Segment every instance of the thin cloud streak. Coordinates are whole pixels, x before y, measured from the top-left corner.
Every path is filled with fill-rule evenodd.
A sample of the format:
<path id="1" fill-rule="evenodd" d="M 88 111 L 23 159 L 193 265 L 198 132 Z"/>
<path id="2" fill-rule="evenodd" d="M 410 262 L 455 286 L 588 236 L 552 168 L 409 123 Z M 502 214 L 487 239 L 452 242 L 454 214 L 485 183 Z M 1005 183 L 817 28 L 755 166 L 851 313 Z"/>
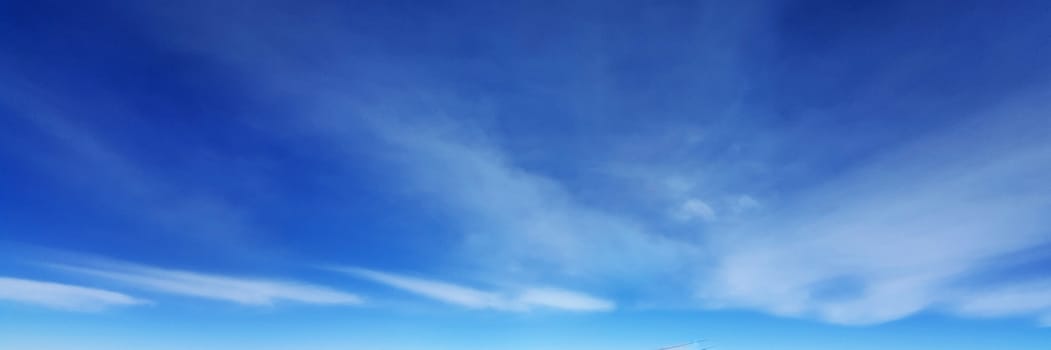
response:
<path id="1" fill-rule="evenodd" d="M 610 311 L 615 308 L 615 304 L 610 301 L 594 297 L 580 293 L 556 288 L 532 288 L 524 290 L 517 298 L 517 301 L 527 305 L 534 305 L 558 309 L 573 311 Z"/>
<path id="2" fill-rule="evenodd" d="M 616 306 L 613 302 L 578 292 L 555 288 L 528 288 L 512 294 L 485 291 L 451 283 L 352 267 L 334 267 L 333 270 L 369 280 L 445 303 L 476 309 L 522 312 L 540 308 L 568 311 L 587 312 L 595 312 L 612 311 Z"/>
<path id="3" fill-rule="evenodd" d="M 506 307 L 505 303 L 498 295 L 466 287 L 443 282 L 416 278 L 357 268 L 338 268 L 337 270 L 403 290 L 433 299 L 452 304 L 473 308 L 487 308 L 502 309 Z"/>
<path id="4" fill-rule="evenodd" d="M 1014 315 L 1036 314 L 1043 317 L 1040 322 L 1046 321 L 1046 316 L 1051 315 L 1051 280 L 1046 280 L 1022 284 L 1006 286 L 989 290 L 973 293 L 962 298 L 955 306 L 955 311 L 965 316 L 984 317 L 998 317 Z"/>
<path id="5" fill-rule="evenodd" d="M 282 301 L 312 304 L 335 305 L 350 305 L 362 303 L 362 298 L 357 295 L 322 286 L 298 282 L 226 276 L 152 267 L 128 263 L 108 263 L 93 267 L 84 267 L 55 264 L 50 266 L 74 273 L 117 282 L 144 289 L 163 293 L 231 302 L 246 305 L 266 306 Z"/>
<path id="6" fill-rule="evenodd" d="M 60 174 L 75 170 L 81 175 L 73 179 L 57 176 L 64 182 L 87 191 L 104 191 L 98 204 L 102 207 L 124 212 L 136 213 L 137 220 L 156 225 L 168 234 L 211 243 L 225 243 L 240 242 L 252 229 L 246 213 L 214 194 L 198 189 L 191 191 L 148 170 L 144 164 L 137 162 L 124 151 L 109 143 L 101 134 L 74 122 L 76 114 L 60 108 L 56 98 L 41 90 L 36 84 L 16 78 L 12 83 L 18 88 L 0 87 L 0 103 L 14 108 L 14 116 L 30 122 L 49 137 L 56 146 L 56 156 L 64 162 L 54 162 L 50 156 L 32 160 L 53 168 Z M 125 103 L 118 99 L 99 99 L 94 107 L 116 114 L 128 113 Z"/>
<path id="7" fill-rule="evenodd" d="M 111 307 L 140 305 L 149 303 L 148 301 L 132 297 L 121 293 L 100 289 L 57 283 L 7 277 L 0 277 L 0 300 L 5 300 L 42 306 L 60 310 L 90 312 L 103 310 Z"/>

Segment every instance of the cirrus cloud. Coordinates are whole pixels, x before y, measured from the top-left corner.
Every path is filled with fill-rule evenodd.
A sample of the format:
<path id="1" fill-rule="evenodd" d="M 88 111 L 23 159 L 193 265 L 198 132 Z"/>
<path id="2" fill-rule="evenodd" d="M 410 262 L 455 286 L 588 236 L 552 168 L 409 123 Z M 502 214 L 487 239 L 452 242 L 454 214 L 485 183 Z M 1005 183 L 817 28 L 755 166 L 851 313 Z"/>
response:
<path id="1" fill-rule="evenodd" d="M 98 311 L 112 307 L 138 305 L 150 303 L 145 300 L 132 297 L 122 293 L 101 289 L 52 282 L 6 277 L 0 277 L 0 300 L 5 300 L 43 306 L 56 309 L 72 311 Z"/>
<path id="2" fill-rule="evenodd" d="M 568 311 L 589 312 L 611 311 L 616 308 L 614 302 L 578 292 L 563 289 L 547 287 L 533 287 L 525 288 L 513 293 L 504 293 L 481 290 L 447 282 L 420 278 L 366 269 L 349 267 L 335 267 L 334 270 L 376 282 L 411 293 L 446 303 L 476 309 L 488 309 L 504 311 L 527 311 L 538 308 L 543 308 Z"/>

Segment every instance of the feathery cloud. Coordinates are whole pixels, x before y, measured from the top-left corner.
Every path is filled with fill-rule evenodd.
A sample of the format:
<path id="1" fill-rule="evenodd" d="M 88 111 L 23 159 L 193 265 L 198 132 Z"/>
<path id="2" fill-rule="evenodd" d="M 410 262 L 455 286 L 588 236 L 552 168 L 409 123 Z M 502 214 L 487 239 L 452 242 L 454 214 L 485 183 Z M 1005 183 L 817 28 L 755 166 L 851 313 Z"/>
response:
<path id="1" fill-rule="evenodd" d="M 1049 108 L 1033 108 L 1030 102 L 1022 105 L 1013 105 L 961 124 L 956 128 L 886 154 L 857 169 L 799 197 L 792 209 L 714 237 L 719 258 L 708 275 L 703 275 L 699 295 L 709 306 L 756 309 L 787 316 L 814 317 L 830 322 L 848 324 L 870 324 L 899 319 L 940 304 L 971 314 L 990 316 L 1029 315 L 1047 309 L 1046 288 L 998 289 L 1001 283 L 991 282 L 975 287 L 956 283 L 1015 253 L 1051 242 L 1046 230 L 1046 214 L 1051 208 L 1051 187 L 1036 180 L 1051 171 L 1051 143 L 1042 132 L 1051 126 L 1041 114 Z M 992 290 L 991 294 L 971 292 L 978 287 Z"/>
<path id="2" fill-rule="evenodd" d="M 78 311 L 99 311 L 111 307 L 137 305 L 148 303 L 147 301 L 116 292 L 100 289 L 57 283 L 7 277 L 0 277 L 0 300 L 6 300 L 43 306 L 61 310 Z"/>
<path id="3" fill-rule="evenodd" d="M 676 218 L 682 221 L 691 221 L 689 220 L 699 219 L 706 222 L 712 221 L 716 219 L 716 214 L 713 208 L 705 202 L 699 199 L 693 198 L 682 203 L 675 213 Z"/>
<path id="4" fill-rule="evenodd" d="M 67 265 L 49 265 L 62 270 L 122 283 L 131 286 L 163 293 L 226 301 L 247 305 L 270 305 L 276 302 L 285 301 L 314 304 L 332 304 L 337 305 L 358 304 L 363 301 L 359 296 L 327 287 L 291 281 L 236 277 L 159 268 L 128 263 L 103 263 L 96 266 L 86 267 Z"/>
<path id="5" fill-rule="evenodd" d="M 480 290 L 456 284 L 395 274 L 360 268 L 338 267 L 333 270 L 370 280 L 428 298 L 451 304 L 477 309 L 489 309 L 505 311 L 527 311 L 538 308 L 586 312 L 611 311 L 616 307 L 613 302 L 578 292 L 555 288 L 527 288 L 515 293 L 502 293 Z"/>
<path id="6" fill-rule="evenodd" d="M 681 272 L 703 302 L 714 307 L 743 308 L 796 317 L 809 317 L 837 323 L 868 324 L 898 319 L 945 302 L 969 310 L 983 298 L 953 283 L 1014 252 L 1051 241 L 1044 230 L 1050 190 L 1045 183 L 1051 151 L 1045 137 L 1047 105 L 1024 100 L 1020 107 L 979 116 L 950 133 L 868 159 L 869 163 L 834 173 L 836 178 L 816 179 L 817 187 L 786 190 L 774 204 L 763 200 L 763 215 L 738 226 L 717 228 L 680 241 L 649 230 L 664 223 L 647 223 L 637 217 L 606 212 L 582 203 L 557 178 L 516 165 L 514 158 L 480 137 L 449 131 L 428 117 L 454 116 L 469 120 L 468 109 L 439 97 L 419 109 L 401 108 L 434 91 L 383 91 L 373 104 L 348 101 L 347 87 L 330 81 L 331 72 L 308 65 L 273 68 L 269 63 L 255 67 L 240 63 L 241 52 L 229 50 L 230 45 L 193 41 L 195 50 L 205 50 L 261 77 L 262 85 L 281 91 L 293 84 L 301 95 L 314 96 L 303 108 L 306 124 L 340 145 L 355 139 L 339 131 L 363 122 L 352 115 L 393 121 L 423 115 L 415 121 L 374 123 L 382 154 L 395 154 L 406 177 L 461 224 L 463 255 L 481 269 L 546 276 L 561 275 L 623 281 L 635 286 L 662 274 Z M 447 283 L 387 274 L 370 274 L 373 280 L 447 302 L 482 308 L 506 305 L 500 295 Z M 641 178 L 686 180 L 670 182 L 672 208 L 696 196 L 716 199 L 705 192 L 725 193 L 725 188 L 702 189 L 705 182 L 692 178 L 701 171 L 651 171 L 651 164 L 643 164 Z M 730 69 L 705 69 L 728 73 L 727 86 L 744 86 L 748 80 L 733 74 L 750 60 L 727 59 Z M 873 96 L 852 96 L 862 109 L 876 102 L 917 103 Z M 757 201 L 744 199 L 717 212 L 725 216 L 756 206 Z M 740 166 L 696 167 L 728 177 L 740 177 Z M 715 211 L 707 204 L 684 205 L 697 217 L 714 217 Z M 1009 308 L 1009 314 L 1038 312 L 1039 304 Z M 853 109 L 820 111 L 850 117 L 867 117 Z M 1024 127 L 1005 128 L 1002 122 L 1037 120 Z M 754 28 L 752 22 L 733 20 L 730 28 Z M 750 129 L 764 143 L 777 136 Z M 777 175 L 763 171 L 763 182 L 776 183 Z M 678 164 L 691 155 L 667 158 L 663 163 Z M 763 169 L 785 169 L 787 164 L 758 164 Z M 866 91 L 895 90 L 888 85 L 864 87 Z M 238 28 L 224 26 L 217 33 L 238 33 Z M 190 41 L 184 30 L 174 31 L 185 43 Z M 916 67 L 902 67 L 886 73 L 910 72 Z M 732 50 L 715 50 L 733 57 L 742 54 Z M 307 82 L 311 76 L 325 76 L 314 84 Z M 749 31 L 727 29 L 726 33 L 743 34 Z M 213 25 L 225 25 L 226 19 L 209 22 Z M 762 199 L 764 193 L 745 189 Z M 725 133 L 742 140 L 747 135 Z M 586 110 L 597 115 L 606 110 Z"/>
<path id="7" fill-rule="evenodd" d="M 976 292 L 963 296 L 954 306 L 955 311 L 964 315 L 983 317 L 990 317 L 1046 313 L 1051 313 L 1051 280 L 1040 281 L 999 287 Z"/>

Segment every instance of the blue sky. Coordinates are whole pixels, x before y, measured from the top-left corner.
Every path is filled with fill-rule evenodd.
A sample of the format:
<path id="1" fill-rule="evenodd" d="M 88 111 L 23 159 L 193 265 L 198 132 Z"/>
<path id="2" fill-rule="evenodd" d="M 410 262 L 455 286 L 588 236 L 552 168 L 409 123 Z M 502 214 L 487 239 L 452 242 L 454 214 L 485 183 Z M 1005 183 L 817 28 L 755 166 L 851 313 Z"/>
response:
<path id="1" fill-rule="evenodd" d="M 0 3 L 0 348 L 25 349 L 648 349 L 700 339 L 721 349 L 1047 349 L 1051 344 L 1051 74 L 1051 6 L 1044 2 L 934 1 L 592 1 L 571 2 L 279 1 L 15 1 Z"/>

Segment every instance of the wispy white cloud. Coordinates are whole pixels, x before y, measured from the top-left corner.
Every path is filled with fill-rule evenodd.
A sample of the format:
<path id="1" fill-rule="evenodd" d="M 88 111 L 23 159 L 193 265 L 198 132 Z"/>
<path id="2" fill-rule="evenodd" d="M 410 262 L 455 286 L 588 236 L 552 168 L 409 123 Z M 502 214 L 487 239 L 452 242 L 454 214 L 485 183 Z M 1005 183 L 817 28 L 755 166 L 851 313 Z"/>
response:
<path id="1" fill-rule="evenodd" d="M 128 263 L 107 262 L 88 267 L 65 265 L 49 265 L 59 269 L 84 275 L 113 281 L 140 288 L 158 292 L 193 297 L 225 301 L 248 305 L 270 305 L 277 302 L 285 301 L 314 304 L 334 304 L 341 305 L 362 303 L 362 299 L 357 295 L 322 286 L 298 282 L 277 280 L 237 277 L 158 268 Z"/>
<path id="2" fill-rule="evenodd" d="M 351 63 L 320 68 L 279 59 L 260 61 L 246 57 L 223 41 L 197 40 L 171 24 L 183 17 L 142 9 L 144 18 L 155 18 L 142 24 L 155 30 L 150 33 L 170 45 L 234 64 L 258 80 L 257 86 L 267 93 L 285 94 L 295 89 L 299 119 L 270 124 L 281 135 L 291 130 L 321 136 L 308 139 L 330 142 L 333 150 L 345 150 L 359 161 L 362 152 L 396 164 L 391 179 L 408 181 L 394 185 L 424 194 L 417 198 L 448 212 L 456 247 L 441 247 L 463 253 L 450 255 L 461 261 L 443 262 L 474 267 L 474 273 L 505 277 L 509 282 L 537 277 L 590 282 L 647 285 L 640 280 L 662 281 L 681 274 L 681 265 L 695 263 L 691 260 L 700 249 L 651 232 L 641 220 L 589 204 L 575 197 L 568 185 L 559 182 L 554 176 L 523 167 L 484 130 L 471 130 L 473 121 L 483 121 L 493 117 L 476 113 L 487 108 L 474 96 L 461 97 L 427 74 L 406 74 L 403 65 L 368 60 L 367 65 Z M 307 23 L 291 17 L 292 25 L 281 28 L 263 27 L 285 33 L 267 38 L 296 38 L 293 43 L 346 42 L 344 35 L 302 36 L 307 32 L 287 28 L 328 22 L 329 30 L 348 29 L 339 20 L 320 14 Z M 208 28 L 217 33 L 241 33 L 246 26 L 231 26 L 228 18 L 193 16 L 206 19 L 194 24 L 193 28 Z M 375 84 L 362 80 L 360 87 L 373 92 L 367 95 L 348 94 L 348 81 L 331 78 L 344 73 L 382 77 Z M 267 44 L 267 55 L 292 54 L 277 42 Z M 752 30 L 738 21 L 726 21 L 719 30 Z M 226 39 L 252 47 L 261 43 L 241 41 L 259 35 L 234 35 Z M 689 144 L 697 143 L 702 136 L 692 129 L 683 134 Z M 264 12 L 253 13 L 239 20 L 254 23 Z M 718 56 L 719 63 L 736 64 L 723 53 Z M 602 50 L 585 39 L 576 43 Z M 735 69 L 716 69 L 720 76 Z M 264 15 L 285 17 L 282 13 Z"/>
<path id="3" fill-rule="evenodd" d="M 1040 315 L 1051 314 L 1051 280 L 1033 282 L 989 288 L 961 296 L 953 306 L 955 311 L 964 315 L 983 317 L 991 317 L 1034 314 Z"/>
<path id="4" fill-rule="evenodd" d="M 705 221 L 712 221 L 716 219 L 716 214 L 713 208 L 707 203 L 699 199 L 693 198 L 682 203 L 675 213 L 676 218 L 683 221 L 688 221 L 698 219 Z"/>
<path id="5" fill-rule="evenodd" d="M 898 319 L 939 305 L 977 316 L 1031 315 L 1046 309 L 1048 300 L 1037 291 L 1047 291 L 1046 286 L 998 289 L 995 281 L 977 287 L 956 283 L 1004 257 L 1051 241 L 1045 228 L 1051 204 L 1051 186 L 1036 180 L 1051 171 L 1051 142 L 1043 133 L 1051 127 L 1041 114 L 1049 108 L 1032 108 L 1033 100 L 1024 105 L 1005 108 L 961 124 L 959 128 L 941 133 L 872 160 L 865 166 L 800 196 L 790 209 L 713 237 L 719 259 L 713 268 L 701 278 L 699 296 L 711 306 L 757 309 L 788 316 L 813 317 L 836 323 L 869 324 Z M 988 288 L 990 293 L 971 293 L 974 288 Z"/>
<path id="6" fill-rule="evenodd" d="M 538 288 L 526 288 L 516 293 L 504 293 L 485 291 L 447 282 L 419 278 L 366 269 L 341 267 L 334 270 L 370 280 L 425 297 L 447 303 L 477 309 L 489 309 L 505 311 L 526 311 L 537 308 L 587 312 L 608 311 L 615 309 L 614 302 L 578 292 L 562 289 L 546 287 Z"/>
<path id="7" fill-rule="evenodd" d="M 531 288 L 523 291 L 516 299 L 517 301 L 527 305 L 534 305 L 552 308 L 575 311 L 606 311 L 613 310 L 615 306 L 614 302 L 598 298 L 581 293 L 562 289 L 552 288 Z"/>
<path id="8" fill-rule="evenodd" d="M 125 150 L 116 146 L 100 132 L 89 128 L 90 124 L 74 123 L 78 105 L 70 102 L 80 100 L 41 87 L 39 82 L 25 78 L 13 78 L 1 87 L 0 102 L 13 109 L 12 115 L 33 123 L 56 147 L 45 147 L 50 153 L 25 159 L 50 171 L 64 185 L 88 191 L 98 191 L 98 206 L 123 213 L 137 213 L 130 219 L 154 225 L 157 229 L 144 232 L 159 232 L 211 243 L 230 243 L 244 239 L 251 226 L 245 212 L 214 193 L 171 181 L 138 161 Z M 129 102 L 97 90 L 99 97 L 90 99 L 95 112 L 106 112 L 116 115 L 135 115 L 128 107 Z M 73 177 L 63 175 L 75 170 L 81 176 Z"/>
<path id="9" fill-rule="evenodd" d="M 580 202 L 555 179 L 520 167 L 482 133 L 431 121 L 374 122 L 377 134 L 405 169 L 405 175 L 434 201 L 443 204 L 463 225 L 463 258 L 510 280 L 521 276 L 580 276 L 602 284 L 623 283 L 642 290 L 660 280 L 683 289 L 693 289 L 700 302 L 712 308 L 745 308 L 793 317 L 815 318 L 839 324 L 874 324 L 898 319 L 935 307 L 967 302 L 956 299 L 968 290 L 955 283 L 1007 255 L 1051 241 L 1046 229 L 1046 212 L 1051 211 L 1051 187 L 1037 180 L 1051 171 L 1051 142 L 1041 132 L 1051 127 L 1031 101 L 963 119 L 956 127 L 886 150 L 852 168 L 760 208 L 751 194 L 725 206 L 729 215 L 739 205 L 735 220 L 684 238 L 655 233 L 661 223 L 640 222 L 637 217 L 613 214 Z M 470 305 L 509 305 L 484 292 L 452 285 L 430 285 L 402 280 L 399 287 L 454 304 L 453 297 L 438 292 L 459 291 L 455 297 L 471 300 Z M 680 201 L 692 217 L 714 219 L 716 213 L 712 206 L 691 196 Z M 1040 311 L 1030 307 L 1010 315 L 1032 315 Z"/>
<path id="10" fill-rule="evenodd" d="M 866 163 L 814 187 L 801 189 L 775 206 L 764 206 L 756 220 L 747 221 L 749 212 L 742 209 L 734 221 L 681 240 L 652 232 L 649 225 L 581 204 L 555 180 L 520 168 L 484 137 L 452 127 L 435 127 L 431 124 L 379 122 L 377 130 L 389 147 L 399 150 L 411 179 L 458 214 L 465 226 L 464 253 L 483 269 L 502 268 L 513 281 L 515 273 L 582 276 L 605 283 L 628 281 L 634 288 L 643 289 L 657 279 L 679 287 L 691 283 L 700 301 L 706 306 L 754 309 L 791 317 L 809 317 L 840 324 L 870 324 L 899 319 L 936 306 L 955 302 L 962 289 L 954 283 L 1002 256 L 1051 241 L 1040 225 L 1051 206 L 1051 187 L 1033 180 L 1051 171 L 1051 144 L 1035 130 L 1047 130 L 1046 123 L 1024 107 L 990 112 L 1016 114 L 1010 118 L 971 118 L 954 128 L 883 153 Z M 431 281 L 386 279 L 388 284 L 440 300 L 478 307 L 516 306 L 515 299 Z M 687 198 L 684 207 L 693 217 L 712 220 L 716 213 L 708 203 Z M 737 204 L 755 210 L 758 203 L 751 196 L 738 198 Z"/>
<path id="11" fill-rule="evenodd" d="M 459 305 L 471 308 L 488 308 L 501 309 L 506 307 L 505 302 L 501 297 L 495 294 L 449 283 L 405 276 L 358 268 L 337 268 L 337 270 L 348 273 L 393 287 L 447 303 Z"/>
<path id="12" fill-rule="evenodd" d="M 7 277 L 0 277 L 0 300 L 6 300 L 43 306 L 57 309 L 73 311 L 99 311 L 111 307 L 137 305 L 148 303 L 147 301 L 116 292 L 100 289 L 57 283 Z"/>
<path id="13" fill-rule="evenodd" d="M 760 208 L 761 204 L 754 198 L 748 195 L 738 195 L 731 198 L 729 202 L 729 206 L 730 210 L 736 213 L 741 213 L 746 211 Z"/>
<path id="14" fill-rule="evenodd" d="M 741 213 L 739 227 L 721 226 L 678 241 L 656 233 L 634 216 L 617 215 L 580 202 L 558 179 L 524 167 L 484 136 L 458 131 L 431 118 L 448 115 L 471 120 L 464 112 L 478 109 L 452 100 L 429 104 L 453 108 L 401 109 L 428 91 L 383 91 L 373 103 L 348 103 L 347 90 L 323 71 L 303 66 L 273 68 L 268 63 L 251 69 L 277 92 L 294 85 L 300 96 L 316 96 L 304 106 L 306 126 L 351 149 L 345 125 L 363 122 L 348 115 L 373 116 L 379 151 L 405 166 L 402 173 L 463 225 L 462 255 L 480 269 L 503 275 L 563 275 L 621 281 L 637 287 L 657 274 L 676 275 L 696 289 L 698 297 L 708 306 L 743 308 L 796 317 L 810 317 L 838 323 L 865 324 L 895 320 L 938 305 L 981 316 L 1040 313 L 1040 301 L 995 306 L 1004 296 L 976 294 L 954 283 L 1012 252 L 1048 242 L 1046 219 L 1051 191 L 1044 179 L 1051 170 L 1051 150 L 1046 135 L 1046 95 L 1031 99 L 1011 108 L 973 117 L 956 130 L 868 159 L 868 163 L 820 181 L 818 187 L 784 190 L 777 203 L 763 200 L 762 214 L 752 218 L 733 208 L 756 208 L 754 201 L 744 200 L 693 213 Z M 686 158 L 701 158 L 693 154 L 665 159 L 666 169 L 647 163 L 631 168 L 631 181 L 657 184 L 623 191 L 647 193 L 658 187 L 669 193 L 657 202 L 662 214 L 692 198 L 717 198 L 744 191 L 766 198 L 750 189 L 704 188 L 722 177 L 741 177 L 744 165 L 674 168 Z M 374 272 L 361 276 L 438 300 L 471 307 L 492 308 L 506 303 L 501 295 L 447 283 Z M 750 180 L 778 184 L 776 170 L 793 168 L 758 164 Z M 777 135 L 749 128 L 750 138 L 775 149 Z M 241 55 L 224 44 L 193 48 L 228 57 Z M 313 87 L 301 73 L 313 73 L 327 78 Z M 294 72 L 295 80 L 272 76 L 275 71 Z M 1029 121 L 1027 125 L 1009 125 L 1003 121 Z M 746 85 L 744 77 L 730 76 L 737 84 Z M 735 19 L 736 27 L 757 27 Z M 247 68 L 240 57 L 228 61 Z M 640 156 L 619 162 L 634 165 Z M 889 90 L 890 86 L 870 87 L 872 91 Z M 694 159 L 691 163 L 710 163 L 711 159 Z M 724 153 L 720 144 L 708 152 Z"/>
<path id="15" fill-rule="evenodd" d="M 385 121 L 376 123 L 376 131 L 388 145 L 400 153 L 402 165 L 410 176 L 409 180 L 432 200 L 448 208 L 461 226 L 463 255 L 481 269 L 496 269 L 491 273 L 511 277 L 541 271 L 546 275 L 558 274 L 575 278 L 640 279 L 660 277 L 669 267 L 696 253 L 693 247 L 648 232 L 645 225 L 628 217 L 604 211 L 580 202 L 555 179 L 519 167 L 481 131 L 453 123 L 448 125 L 440 121 L 403 121 L 399 123 Z"/>

